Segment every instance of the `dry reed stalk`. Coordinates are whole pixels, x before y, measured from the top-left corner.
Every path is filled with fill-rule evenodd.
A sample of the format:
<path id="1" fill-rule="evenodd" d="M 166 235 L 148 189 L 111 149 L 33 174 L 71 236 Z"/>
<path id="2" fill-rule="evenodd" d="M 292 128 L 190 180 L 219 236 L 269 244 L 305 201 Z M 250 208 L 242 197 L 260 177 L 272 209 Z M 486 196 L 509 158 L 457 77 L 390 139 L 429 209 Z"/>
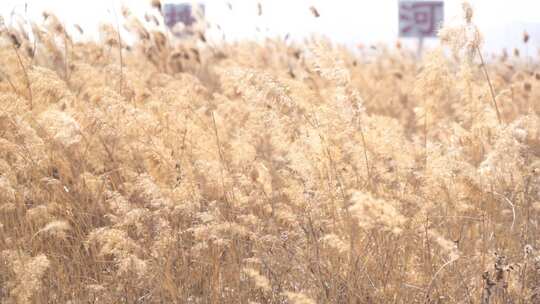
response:
<path id="1" fill-rule="evenodd" d="M 493 104 L 496 111 L 497 117 L 498 120 L 500 124 L 502 124 L 502 120 L 498 105 L 497 104 L 496 98 L 493 86 L 486 66 L 482 55 L 478 45 L 477 44 L 476 49 L 476 50 L 478 54 L 481 61 L 482 70 L 483 70 L 486 80 L 490 89 L 490 92 Z"/>

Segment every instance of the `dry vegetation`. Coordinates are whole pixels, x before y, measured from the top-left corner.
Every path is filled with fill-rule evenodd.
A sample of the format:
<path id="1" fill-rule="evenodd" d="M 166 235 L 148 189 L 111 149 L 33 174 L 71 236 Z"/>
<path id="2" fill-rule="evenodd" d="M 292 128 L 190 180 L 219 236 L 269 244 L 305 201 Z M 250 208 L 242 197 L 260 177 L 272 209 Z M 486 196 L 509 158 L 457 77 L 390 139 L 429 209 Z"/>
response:
<path id="1" fill-rule="evenodd" d="M 461 26 L 444 28 L 440 37 L 453 51 L 450 57 L 435 49 L 418 61 L 407 50 L 366 50 L 356 54 L 318 38 L 298 44 L 276 40 L 215 45 L 205 42 L 202 33 L 175 43 L 166 32 L 151 30 L 124 11 L 129 27 L 140 39 L 132 46 L 123 45 L 116 26 L 103 26 L 101 43 L 76 43 L 53 14 L 47 16 L 44 25 L 33 25 L 34 42 L 23 30 L 3 26 L 0 62 L 0 303 L 491 303 L 540 303 L 539 217 L 540 213 L 540 73 L 538 62 L 515 56 L 496 58 L 483 65 L 478 54 L 481 40 L 472 22 L 468 6 Z"/>

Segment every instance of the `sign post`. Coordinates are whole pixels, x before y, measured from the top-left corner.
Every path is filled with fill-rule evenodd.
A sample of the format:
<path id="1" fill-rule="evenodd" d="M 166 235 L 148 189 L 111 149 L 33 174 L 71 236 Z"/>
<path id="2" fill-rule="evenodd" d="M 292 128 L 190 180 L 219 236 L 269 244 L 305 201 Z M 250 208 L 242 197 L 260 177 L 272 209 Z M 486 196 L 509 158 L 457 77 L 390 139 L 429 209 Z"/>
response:
<path id="1" fill-rule="evenodd" d="M 418 47 L 417 54 L 420 58 L 422 51 L 425 37 L 436 37 L 440 25 L 444 19 L 444 5 L 443 1 L 432 1 L 410 0 L 399 0 L 399 37 L 410 38 L 418 38 Z"/>

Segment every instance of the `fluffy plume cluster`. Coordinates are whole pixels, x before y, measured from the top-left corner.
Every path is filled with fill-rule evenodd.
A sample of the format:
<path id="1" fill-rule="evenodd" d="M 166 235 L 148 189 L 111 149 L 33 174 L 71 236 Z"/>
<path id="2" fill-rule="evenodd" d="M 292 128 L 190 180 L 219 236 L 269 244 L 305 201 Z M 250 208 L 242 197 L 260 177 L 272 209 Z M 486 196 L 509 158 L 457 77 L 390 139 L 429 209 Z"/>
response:
<path id="1" fill-rule="evenodd" d="M 7 265 L 8 270 L 11 274 L 9 280 L 4 281 L 5 287 L 9 291 L 9 295 L 3 295 L 3 299 L 6 300 L 10 298 L 14 299 L 17 303 L 34 303 L 34 299 L 39 299 L 39 293 L 42 291 L 43 287 L 42 279 L 50 266 L 50 260 L 43 254 L 33 257 L 29 256 L 25 253 L 20 251 L 5 250 L 1 252 L 0 259 L 4 265 Z"/>
<path id="2" fill-rule="evenodd" d="M 439 31 L 439 37 L 442 42 L 449 45 L 456 56 L 461 50 L 465 53 L 469 62 L 472 62 L 475 53 L 479 50 L 482 43 L 482 37 L 477 27 L 473 22 L 474 10 L 469 2 L 462 2 L 462 20 L 460 20 L 454 24 L 447 24 Z"/>
<path id="3" fill-rule="evenodd" d="M 434 50 L 420 60 L 405 48 L 391 49 L 380 47 L 355 53 L 317 37 L 301 43 L 271 39 L 264 42 L 208 43 L 200 31 L 179 40 L 160 30 L 163 20 L 157 11 L 139 21 L 125 8 L 126 26 L 138 40 L 127 46 L 114 25 L 103 26 L 100 42 L 77 42 L 59 20 L 49 13 L 44 24 L 2 29 L 0 52 L 0 303 L 418 303 L 535 303 L 540 299 L 538 245 L 540 206 L 540 63 L 535 59 L 504 56 L 480 63 L 481 42 L 470 5 L 463 5 L 464 18 L 440 32 L 444 43 L 455 51 L 455 56 L 446 57 L 444 49 Z"/>

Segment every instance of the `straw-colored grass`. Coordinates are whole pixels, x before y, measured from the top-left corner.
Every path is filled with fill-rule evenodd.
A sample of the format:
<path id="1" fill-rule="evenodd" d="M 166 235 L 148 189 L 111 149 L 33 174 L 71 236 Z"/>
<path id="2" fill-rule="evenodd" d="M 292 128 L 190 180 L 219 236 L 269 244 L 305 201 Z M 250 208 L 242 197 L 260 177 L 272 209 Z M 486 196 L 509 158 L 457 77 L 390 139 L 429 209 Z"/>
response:
<path id="1" fill-rule="evenodd" d="M 166 33 L 149 29 L 124 11 L 130 28 L 140 39 L 127 47 L 114 26 L 102 26 L 102 42 L 77 43 L 51 13 L 43 25 L 33 25 L 33 41 L 24 31 L 3 27 L 0 54 L 0 303 L 513 303 L 540 303 L 539 215 L 540 211 L 540 66 L 536 60 L 514 56 L 480 61 L 481 40 L 465 5 L 466 17 L 461 27 L 448 27 L 440 33 L 443 42 L 455 51 L 448 56 L 436 48 L 419 60 L 407 50 L 381 48 L 352 52 L 323 39 L 312 39 L 302 44 L 273 40 L 218 45 L 204 42 L 202 33 L 178 42 Z"/>

